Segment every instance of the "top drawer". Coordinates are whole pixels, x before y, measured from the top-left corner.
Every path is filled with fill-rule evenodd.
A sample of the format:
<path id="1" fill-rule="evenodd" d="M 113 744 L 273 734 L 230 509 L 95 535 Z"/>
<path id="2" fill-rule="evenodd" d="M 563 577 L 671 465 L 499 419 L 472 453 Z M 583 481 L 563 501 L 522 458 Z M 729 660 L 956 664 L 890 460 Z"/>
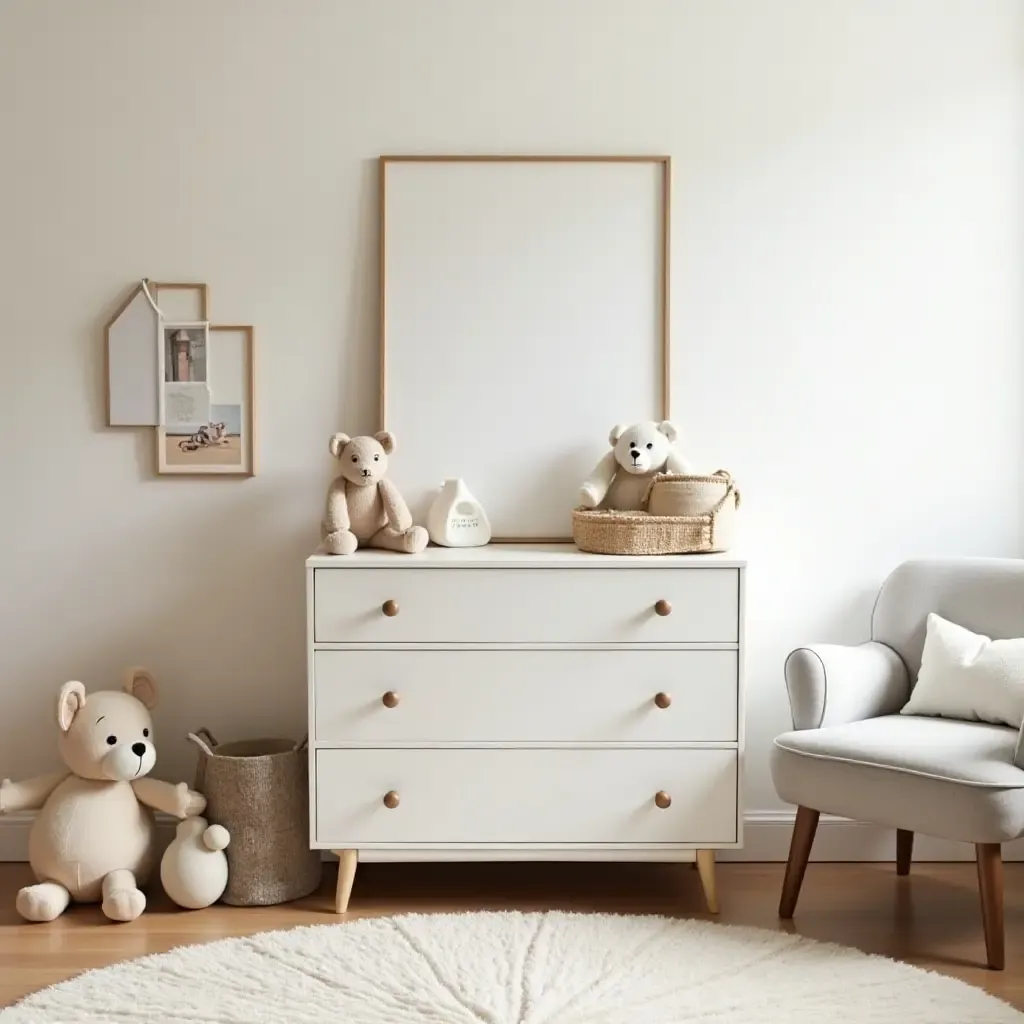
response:
<path id="1" fill-rule="evenodd" d="M 314 640 L 321 643 L 738 643 L 738 569 L 725 568 L 645 569 L 608 569 L 514 568 L 506 569 L 362 568 L 314 569 Z"/>

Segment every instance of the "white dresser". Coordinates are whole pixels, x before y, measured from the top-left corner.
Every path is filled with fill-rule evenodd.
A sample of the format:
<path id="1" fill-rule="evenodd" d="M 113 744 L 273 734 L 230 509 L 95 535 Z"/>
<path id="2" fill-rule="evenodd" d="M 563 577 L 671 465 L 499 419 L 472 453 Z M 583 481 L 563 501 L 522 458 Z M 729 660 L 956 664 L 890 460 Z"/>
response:
<path id="1" fill-rule="evenodd" d="M 429 548 L 419 556 L 366 550 L 349 557 L 315 554 L 306 561 L 311 845 L 335 851 L 340 859 L 337 911 L 345 912 L 359 860 L 696 860 L 710 910 L 717 910 L 713 851 L 742 845 L 744 562 L 722 555 L 631 557 L 590 555 L 563 544 L 513 544 L 466 549 Z"/>

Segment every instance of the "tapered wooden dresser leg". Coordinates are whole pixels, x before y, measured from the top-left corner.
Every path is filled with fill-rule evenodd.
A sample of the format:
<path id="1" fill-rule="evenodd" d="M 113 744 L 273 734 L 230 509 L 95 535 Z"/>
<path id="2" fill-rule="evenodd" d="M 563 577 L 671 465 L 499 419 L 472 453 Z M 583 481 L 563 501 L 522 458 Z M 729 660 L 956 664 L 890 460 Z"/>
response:
<path id="1" fill-rule="evenodd" d="M 717 914 L 719 910 L 717 894 L 714 850 L 708 849 L 701 849 L 696 852 L 696 862 L 707 906 L 710 913 Z"/>
<path id="2" fill-rule="evenodd" d="M 797 811 L 779 907 L 779 916 L 784 919 L 792 918 L 799 895 L 814 839 L 819 818 L 819 811 L 800 806 Z"/>
<path id="3" fill-rule="evenodd" d="M 913 831 L 898 829 L 896 842 L 897 846 L 897 874 L 901 876 L 909 875 L 911 866 L 914 836 Z"/>
<path id="4" fill-rule="evenodd" d="M 335 903 L 335 910 L 339 915 L 347 912 L 348 906 L 356 872 L 358 860 L 358 851 L 354 849 L 332 851 L 339 857 L 339 864 Z"/>
<path id="5" fill-rule="evenodd" d="M 1004 919 L 1003 868 L 1000 843 L 988 844 L 976 844 L 977 865 L 988 966 L 994 970 L 1003 970 L 1005 965 L 1004 938 Z"/>

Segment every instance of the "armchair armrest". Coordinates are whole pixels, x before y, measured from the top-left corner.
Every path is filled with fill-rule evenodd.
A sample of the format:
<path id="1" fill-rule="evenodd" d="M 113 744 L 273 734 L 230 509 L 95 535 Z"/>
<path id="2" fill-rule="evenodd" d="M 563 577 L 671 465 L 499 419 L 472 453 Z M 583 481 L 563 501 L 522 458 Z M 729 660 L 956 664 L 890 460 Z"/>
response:
<path id="1" fill-rule="evenodd" d="M 827 644 L 816 644 L 794 649 L 787 658 L 784 670 L 794 729 L 813 729 L 853 722 L 898 712 L 909 699 L 910 683 L 908 671 L 899 655 L 887 645 L 872 641 L 854 646 Z"/>

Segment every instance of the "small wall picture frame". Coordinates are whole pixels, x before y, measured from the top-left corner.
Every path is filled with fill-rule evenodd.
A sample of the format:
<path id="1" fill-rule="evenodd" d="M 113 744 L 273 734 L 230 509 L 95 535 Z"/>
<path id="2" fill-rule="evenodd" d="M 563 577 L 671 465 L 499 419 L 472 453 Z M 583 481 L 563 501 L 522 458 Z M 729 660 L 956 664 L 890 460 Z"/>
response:
<path id="1" fill-rule="evenodd" d="M 253 476 L 254 472 L 253 415 L 254 381 L 253 366 L 254 332 L 252 326 L 165 322 L 162 326 L 161 377 L 161 421 L 157 431 L 158 471 L 162 474 L 209 474 Z"/>
<path id="2" fill-rule="evenodd" d="M 143 278 L 116 312 L 106 327 L 106 400 L 108 425 L 115 427 L 153 427 L 156 439 L 156 468 L 159 475 L 254 476 L 256 469 L 255 436 L 255 333 L 252 325 L 214 324 L 208 319 L 208 287 L 204 284 L 154 282 Z"/>

